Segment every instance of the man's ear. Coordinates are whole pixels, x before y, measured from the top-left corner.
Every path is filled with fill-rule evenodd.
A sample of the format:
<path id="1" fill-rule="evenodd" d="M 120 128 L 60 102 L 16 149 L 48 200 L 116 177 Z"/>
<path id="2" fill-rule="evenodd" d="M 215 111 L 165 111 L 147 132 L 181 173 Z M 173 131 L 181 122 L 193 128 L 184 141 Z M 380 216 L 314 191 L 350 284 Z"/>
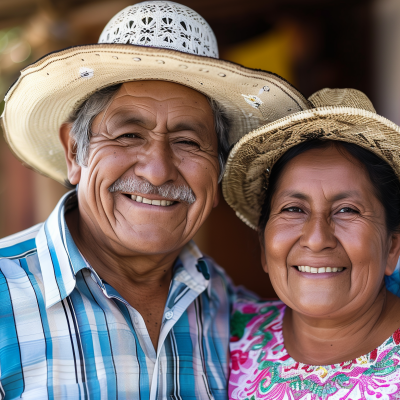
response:
<path id="1" fill-rule="evenodd" d="M 400 233 L 392 233 L 390 239 L 390 245 L 388 257 L 385 271 L 385 275 L 391 275 L 394 271 L 399 260 L 400 254 Z"/>
<path id="2" fill-rule="evenodd" d="M 61 143 L 64 149 L 65 155 L 68 171 L 68 177 L 69 181 L 72 185 L 76 185 L 79 183 L 81 176 L 81 167 L 76 161 L 76 155 L 75 151 L 76 147 L 76 144 L 74 140 L 70 135 L 71 125 L 70 123 L 65 123 L 61 125 L 59 135 Z"/>

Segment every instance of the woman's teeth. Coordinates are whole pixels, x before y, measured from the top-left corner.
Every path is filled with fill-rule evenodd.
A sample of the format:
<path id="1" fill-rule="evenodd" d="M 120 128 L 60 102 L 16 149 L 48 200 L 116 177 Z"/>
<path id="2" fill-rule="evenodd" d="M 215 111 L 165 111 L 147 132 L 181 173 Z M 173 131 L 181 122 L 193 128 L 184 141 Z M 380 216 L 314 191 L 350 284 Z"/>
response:
<path id="1" fill-rule="evenodd" d="M 319 273 L 327 273 L 340 272 L 344 269 L 342 268 L 338 268 L 324 267 L 318 268 L 307 266 L 299 266 L 297 267 L 300 272 Z"/>
<path id="2" fill-rule="evenodd" d="M 169 206 L 173 204 L 174 203 L 173 201 L 163 200 L 151 200 L 144 197 L 135 195 L 131 195 L 131 199 L 137 202 L 151 205 L 162 206 Z"/>

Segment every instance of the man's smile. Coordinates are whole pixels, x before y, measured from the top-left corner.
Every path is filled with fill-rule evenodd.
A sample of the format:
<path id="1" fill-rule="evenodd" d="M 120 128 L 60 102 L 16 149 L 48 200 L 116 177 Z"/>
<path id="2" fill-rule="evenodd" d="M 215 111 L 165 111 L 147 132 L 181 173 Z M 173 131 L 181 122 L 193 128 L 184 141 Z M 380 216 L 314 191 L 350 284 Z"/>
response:
<path id="1" fill-rule="evenodd" d="M 176 204 L 180 202 L 177 201 L 171 200 L 168 200 L 159 196 L 148 194 L 146 194 L 146 197 L 140 195 L 125 193 L 122 194 L 129 199 L 130 199 L 137 203 L 142 203 L 148 205 L 166 207 L 168 207 Z"/>
<path id="2" fill-rule="evenodd" d="M 133 195 L 132 194 L 131 199 L 139 203 L 142 203 L 157 206 L 162 206 L 164 207 L 169 206 L 174 204 L 174 201 L 164 200 L 153 200 L 140 196 Z"/>

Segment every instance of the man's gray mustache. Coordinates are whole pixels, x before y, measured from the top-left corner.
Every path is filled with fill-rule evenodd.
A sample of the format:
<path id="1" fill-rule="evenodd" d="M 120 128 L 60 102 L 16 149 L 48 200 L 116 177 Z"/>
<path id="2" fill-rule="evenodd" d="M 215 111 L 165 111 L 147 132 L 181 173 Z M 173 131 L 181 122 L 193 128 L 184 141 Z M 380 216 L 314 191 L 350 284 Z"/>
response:
<path id="1" fill-rule="evenodd" d="M 196 198 L 192 190 L 189 186 L 183 185 L 178 186 L 168 183 L 158 186 L 153 185 L 148 182 L 130 177 L 128 178 L 121 178 L 115 181 L 109 188 L 109 192 L 127 192 L 141 194 L 153 194 L 158 195 L 166 199 L 188 203 L 189 205 L 195 202 Z"/>

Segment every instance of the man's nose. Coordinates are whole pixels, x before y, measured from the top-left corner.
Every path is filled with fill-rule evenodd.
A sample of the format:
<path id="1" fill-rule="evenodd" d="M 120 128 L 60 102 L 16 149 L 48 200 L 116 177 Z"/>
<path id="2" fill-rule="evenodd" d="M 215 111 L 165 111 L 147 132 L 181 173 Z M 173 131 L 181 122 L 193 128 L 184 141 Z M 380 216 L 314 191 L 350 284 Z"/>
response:
<path id="1" fill-rule="evenodd" d="M 141 148 L 137 158 L 137 162 L 134 167 L 135 175 L 147 181 L 156 186 L 159 186 L 170 181 L 175 181 L 178 176 L 178 170 L 177 166 L 179 162 L 178 158 L 173 152 L 168 142 L 163 140 L 159 140 L 155 141 L 152 141 Z"/>
<path id="2" fill-rule="evenodd" d="M 323 215 L 318 215 L 316 216 L 312 216 L 305 224 L 303 228 L 302 235 L 300 239 L 300 245 L 308 248 L 314 252 L 319 252 L 325 249 L 330 249 L 335 248 L 337 244 L 337 240 L 334 234 L 334 227 L 330 219 Z"/>

